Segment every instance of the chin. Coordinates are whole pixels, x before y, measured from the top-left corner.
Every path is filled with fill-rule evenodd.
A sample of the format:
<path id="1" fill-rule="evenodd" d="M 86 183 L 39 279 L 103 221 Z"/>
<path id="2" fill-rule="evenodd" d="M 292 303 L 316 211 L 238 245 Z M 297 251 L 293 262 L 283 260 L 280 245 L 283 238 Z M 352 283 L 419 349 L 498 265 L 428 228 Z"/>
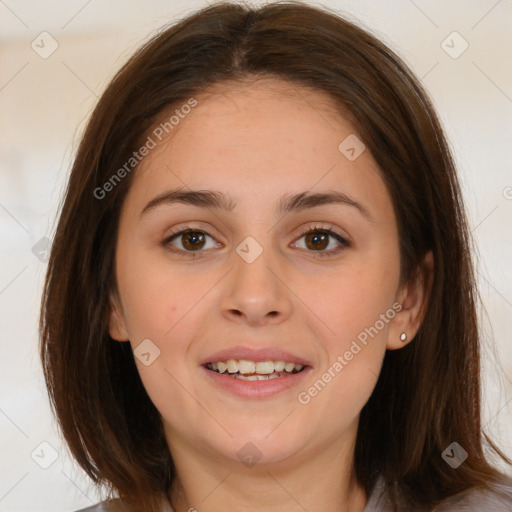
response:
<path id="1" fill-rule="evenodd" d="M 232 425 L 226 427 L 233 437 L 223 436 L 213 449 L 228 459 L 234 462 L 241 462 L 248 467 L 252 467 L 256 464 L 274 464 L 283 463 L 298 455 L 305 442 L 304 437 L 296 432 L 297 428 L 290 424 L 292 430 L 285 428 L 284 423 L 280 424 L 286 416 L 282 418 L 263 424 L 253 420 L 249 421 L 239 422 L 236 427 Z"/>

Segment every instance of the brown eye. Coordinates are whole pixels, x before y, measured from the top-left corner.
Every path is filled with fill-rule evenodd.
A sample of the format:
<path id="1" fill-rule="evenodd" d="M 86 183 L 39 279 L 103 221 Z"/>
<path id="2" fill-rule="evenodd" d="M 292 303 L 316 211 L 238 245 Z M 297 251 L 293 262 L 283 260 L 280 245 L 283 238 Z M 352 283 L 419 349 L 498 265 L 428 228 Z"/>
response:
<path id="1" fill-rule="evenodd" d="M 182 243 L 186 250 L 190 250 L 201 249 L 205 244 L 205 238 L 203 232 L 194 231 L 190 231 L 182 234 Z"/>
<path id="2" fill-rule="evenodd" d="M 306 245 L 310 248 L 314 250 L 324 250 L 328 246 L 329 242 L 329 235 L 324 233 L 318 232 L 311 232 L 305 235 Z"/>
<path id="3" fill-rule="evenodd" d="M 186 229 L 171 235 L 162 241 L 162 245 L 168 247 L 170 251 L 183 253 L 190 252 L 203 252 L 202 249 L 204 249 L 207 244 L 207 238 L 214 239 L 209 235 L 202 231 L 194 229 Z M 212 243 L 212 247 L 216 246 Z"/>
<path id="4" fill-rule="evenodd" d="M 305 248 L 308 252 L 317 253 L 313 256 L 325 257 L 332 256 L 349 247 L 351 247 L 351 243 L 340 235 L 329 229 L 318 227 L 313 227 L 303 232 L 299 239 L 304 238 L 305 244 Z M 330 244 L 332 238 L 338 242 L 338 246 L 327 250 Z"/>

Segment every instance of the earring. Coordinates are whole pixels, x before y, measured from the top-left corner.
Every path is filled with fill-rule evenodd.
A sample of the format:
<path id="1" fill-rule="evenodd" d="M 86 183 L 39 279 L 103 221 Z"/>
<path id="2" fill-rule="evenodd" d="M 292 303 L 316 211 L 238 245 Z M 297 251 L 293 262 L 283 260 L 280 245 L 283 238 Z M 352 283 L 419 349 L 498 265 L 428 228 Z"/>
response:
<path id="1" fill-rule="evenodd" d="M 406 341 L 407 337 L 406 333 L 404 331 L 400 336 L 400 340 L 402 341 Z"/>

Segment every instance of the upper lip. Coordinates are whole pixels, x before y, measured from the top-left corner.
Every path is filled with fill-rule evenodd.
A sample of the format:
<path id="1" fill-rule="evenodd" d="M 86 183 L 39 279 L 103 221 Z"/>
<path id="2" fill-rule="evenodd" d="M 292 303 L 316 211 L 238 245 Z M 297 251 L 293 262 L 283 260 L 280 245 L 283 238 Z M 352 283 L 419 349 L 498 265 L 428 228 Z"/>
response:
<path id="1" fill-rule="evenodd" d="M 309 361 L 301 357 L 276 347 L 263 347 L 253 348 L 245 346 L 234 347 L 223 349 L 208 356 L 202 360 L 200 364 L 203 365 L 210 363 L 232 359 L 238 360 L 242 359 L 256 362 L 263 361 L 280 361 L 291 362 L 296 364 L 300 364 L 304 366 L 312 366 Z"/>

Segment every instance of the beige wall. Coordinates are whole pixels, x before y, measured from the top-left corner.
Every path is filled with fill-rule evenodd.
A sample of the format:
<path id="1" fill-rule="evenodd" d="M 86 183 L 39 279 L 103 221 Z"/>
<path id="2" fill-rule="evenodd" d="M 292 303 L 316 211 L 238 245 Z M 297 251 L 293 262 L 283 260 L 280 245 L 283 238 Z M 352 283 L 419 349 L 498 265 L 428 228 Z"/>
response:
<path id="1" fill-rule="evenodd" d="M 109 79 L 140 42 L 165 23 L 206 4 L 198 1 L 92 2 L 12 1 L 0 2 L 0 317 L 2 327 L 0 331 L 0 452 L 0 511 L 68 511 L 88 506 L 98 498 L 88 482 L 69 458 L 50 414 L 37 353 L 37 317 L 41 287 L 46 265 L 32 253 L 32 247 L 44 237 L 52 238 L 55 217 L 69 168 L 69 163 L 86 118 Z M 509 51 L 512 46 L 512 6 L 511 2 L 445 0 L 339 1 L 323 3 L 365 23 L 406 59 L 430 92 L 448 132 L 460 168 L 471 224 L 480 254 L 479 276 L 486 315 L 483 320 L 488 339 L 485 348 L 485 419 L 507 454 L 512 457 L 512 402 L 506 405 L 512 396 L 512 272 L 512 175 L 510 161 L 512 126 L 512 76 Z M 440 45 L 455 30 L 470 44 L 459 58 L 451 58 Z M 58 42 L 58 49 L 45 60 L 30 47 L 33 39 L 46 52 L 52 42 L 46 37 L 43 48 L 40 37 L 45 30 Z M 453 55 L 464 43 L 452 37 L 447 40 Z M 59 458 L 47 470 L 39 466 L 50 463 L 54 449 Z"/>

